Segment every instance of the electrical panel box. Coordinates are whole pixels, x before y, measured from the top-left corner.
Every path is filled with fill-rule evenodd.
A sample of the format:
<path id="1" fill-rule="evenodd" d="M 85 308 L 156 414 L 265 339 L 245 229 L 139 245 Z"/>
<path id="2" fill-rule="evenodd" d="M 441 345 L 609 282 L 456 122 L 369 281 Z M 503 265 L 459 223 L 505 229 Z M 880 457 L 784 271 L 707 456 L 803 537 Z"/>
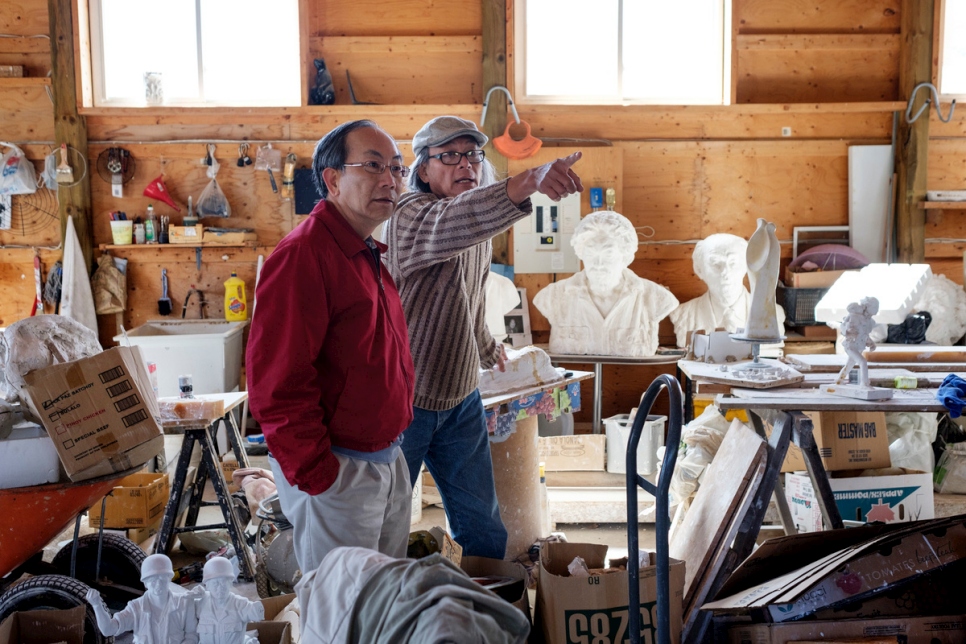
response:
<path id="1" fill-rule="evenodd" d="M 576 227 L 580 220 L 580 194 L 576 193 L 556 202 L 541 194 L 535 194 L 531 196 L 533 211 L 530 216 L 517 222 L 513 227 L 514 269 L 515 273 L 575 273 L 579 271 L 579 261 L 570 242 Z"/>

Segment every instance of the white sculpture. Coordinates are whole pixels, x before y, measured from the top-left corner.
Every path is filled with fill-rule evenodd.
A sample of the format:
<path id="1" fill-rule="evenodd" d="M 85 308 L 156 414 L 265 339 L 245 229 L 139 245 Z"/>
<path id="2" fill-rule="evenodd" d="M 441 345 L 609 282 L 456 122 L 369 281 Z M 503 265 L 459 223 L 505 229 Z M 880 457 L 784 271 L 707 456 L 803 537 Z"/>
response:
<path id="1" fill-rule="evenodd" d="M 638 244 L 637 232 L 626 217 L 612 211 L 599 211 L 586 216 L 577 227 L 571 241 L 577 255 L 583 263 L 583 270 L 568 278 L 549 285 L 535 295 L 533 304 L 551 323 L 550 353 L 585 355 L 589 354 L 640 357 L 654 355 L 657 351 L 659 322 L 678 306 L 678 301 L 667 288 L 638 276 L 627 268 L 633 260 Z"/>
<path id="2" fill-rule="evenodd" d="M 171 561 L 166 555 L 157 554 L 146 557 L 141 566 L 141 579 L 146 588 L 146 593 L 141 597 L 131 601 L 127 606 L 112 617 L 109 613 L 99 593 L 93 588 L 86 593 L 86 600 L 94 610 L 98 628 L 103 635 L 111 636 L 130 631 L 134 632 L 134 644 L 198 644 L 197 621 L 192 600 L 188 595 L 172 593 L 170 586 L 174 574 Z"/>
<path id="3" fill-rule="evenodd" d="M 485 290 L 485 318 L 488 329 L 496 342 L 502 342 L 507 336 L 507 330 L 503 316 L 520 304 L 520 296 L 513 281 L 502 275 L 491 271 L 488 275 Z"/>
<path id="4" fill-rule="evenodd" d="M 213 557 L 204 566 L 203 575 L 204 590 L 197 604 L 198 626 L 199 644 L 245 644 L 246 625 L 250 622 L 264 619 L 264 606 L 260 603 L 230 592 L 236 575 L 231 562 L 223 557 Z"/>
<path id="5" fill-rule="evenodd" d="M 867 348 L 874 350 L 876 345 L 869 337 L 870 332 L 875 324 L 873 317 L 878 313 L 879 305 L 878 300 L 873 297 L 865 297 L 860 302 L 849 304 L 847 308 L 848 314 L 841 322 L 840 328 L 843 338 L 843 347 L 848 357 L 845 365 L 839 373 L 835 383 L 840 384 L 848 383 L 850 370 L 857 364 L 860 368 L 859 385 L 866 388 L 870 387 L 867 361 L 862 352 Z"/>
<path id="6" fill-rule="evenodd" d="M 775 225 L 759 217 L 757 229 L 748 242 L 746 257 L 752 295 L 745 330 L 740 336 L 741 340 L 768 342 L 779 342 L 783 334 L 777 316 L 776 291 L 779 273 L 780 247 L 775 231 Z"/>

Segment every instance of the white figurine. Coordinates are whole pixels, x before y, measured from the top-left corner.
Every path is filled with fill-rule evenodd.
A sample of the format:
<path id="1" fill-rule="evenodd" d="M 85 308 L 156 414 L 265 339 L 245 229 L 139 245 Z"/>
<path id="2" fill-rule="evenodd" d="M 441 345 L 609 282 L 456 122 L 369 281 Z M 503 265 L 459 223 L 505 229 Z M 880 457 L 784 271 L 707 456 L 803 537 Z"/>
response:
<path id="1" fill-rule="evenodd" d="M 220 556 L 211 558 L 204 566 L 203 573 L 204 591 L 197 605 L 198 624 L 197 628 L 200 644 L 245 644 L 246 625 L 250 622 L 264 619 L 264 606 L 260 603 L 230 592 L 236 575 L 230 560 Z M 192 594 L 197 594 L 193 589 Z"/>
<path id="2" fill-rule="evenodd" d="M 186 595 L 172 593 L 170 587 L 174 573 L 170 559 L 161 553 L 146 557 L 141 566 L 141 579 L 146 588 L 146 593 L 141 597 L 131 601 L 127 606 L 112 617 L 109 613 L 99 593 L 92 588 L 85 597 L 94 610 L 98 628 L 104 636 L 111 636 L 130 631 L 134 632 L 134 644 L 198 644 L 198 639 L 193 601 Z"/>
<path id="3" fill-rule="evenodd" d="M 681 347 L 687 346 L 688 333 L 698 330 L 712 332 L 719 328 L 733 333 L 745 327 L 751 302 L 751 295 L 744 285 L 744 279 L 747 272 L 746 254 L 747 242 L 742 238 L 732 234 L 716 233 L 698 242 L 695 246 L 692 257 L 694 273 L 709 287 L 706 293 L 679 306 L 669 316 L 674 325 L 677 345 Z M 776 309 L 780 328 L 784 323 L 784 311 L 779 305 Z"/>
<path id="4" fill-rule="evenodd" d="M 856 303 L 850 303 L 847 307 L 848 315 L 844 317 L 840 325 L 840 330 L 843 336 L 843 347 L 848 357 L 847 362 L 840 372 L 836 380 L 837 384 L 849 383 L 849 374 L 853 367 L 858 365 L 860 369 L 859 385 L 863 387 L 870 387 L 867 361 L 862 352 L 867 348 L 874 350 L 877 345 L 868 337 L 875 323 L 873 317 L 878 313 L 879 303 L 875 297 L 867 297 Z"/>
<path id="5" fill-rule="evenodd" d="M 657 351 L 659 322 L 678 306 L 678 301 L 667 288 L 638 276 L 627 268 L 632 262 L 638 247 L 637 233 L 630 221 L 619 213 L 611 211 L 599 211 L 586 216 L 576 228 L 571 241 L 577 255 L 583 261 L 583 270 L 570 277 L 549 285 L 535 295 L 533 305 L 551 322 L 550 353 L 639 357 L 654 355 Z"/>
<path id="6" fill-rule="evenodd" d="M 776 291 L 779 273 L 780 247 L 775 231 L 775 225 L 759 217 L 756 231 L 749 240 L 746 254 L 752 297 L 744 333 L 740 336 L 745 340 L 758 340 L 774 342 L 780 341 L 783 335 L 777 316 Z"/>

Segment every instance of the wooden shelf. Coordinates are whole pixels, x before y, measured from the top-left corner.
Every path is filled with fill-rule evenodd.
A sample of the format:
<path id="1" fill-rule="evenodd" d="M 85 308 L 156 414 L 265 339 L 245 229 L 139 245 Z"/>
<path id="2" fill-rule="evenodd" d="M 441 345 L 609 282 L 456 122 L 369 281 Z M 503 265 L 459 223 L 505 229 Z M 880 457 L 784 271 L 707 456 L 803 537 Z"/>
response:
<path id="1" fill-rule="evenodd" d="M 51 79 L 47 77 L 0 77 L 0 87 L 5 87 L 9 88 L 22 87 L 51 86 Z"/>
<path id="2" fill-rule="evenodd" d="M 918 204 L 919 209 L 926 211 L 926 223 L 933 224 L 941 223 L 943 216 L 943 212 L 949 210 L 966 210 L 966 201 L 920 201 Z"/>
<path id="3" fill-rule="evenodd" d="M 201 248 L 206 249 L 249 248 L 259 248 L 258 241 L 235 244 L 205 244 L 201 243 L 197 244 L 172 243 L 164 244 L 125 244 L 121 245 L 111 244 L 99 244 L 99 250 L 127 250 L 136 249 L 140 250 L 175 249 Z"/>

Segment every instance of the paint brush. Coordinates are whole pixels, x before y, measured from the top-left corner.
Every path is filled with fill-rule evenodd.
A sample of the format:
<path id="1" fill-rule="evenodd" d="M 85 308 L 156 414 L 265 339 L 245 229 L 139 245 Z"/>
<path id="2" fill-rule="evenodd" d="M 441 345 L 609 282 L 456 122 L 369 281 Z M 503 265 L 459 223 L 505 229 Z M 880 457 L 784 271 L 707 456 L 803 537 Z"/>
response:
<path id="1" fill-rule="evenodd" d="M 56 168 L 56 179 L 58 184 L 69 184 L 74 183 L 74 178 L 73 171 L 68 162 L 68 153 L 66 144 L 61 144 L 60 153 L 61 151 L 61 159 Z"/>

